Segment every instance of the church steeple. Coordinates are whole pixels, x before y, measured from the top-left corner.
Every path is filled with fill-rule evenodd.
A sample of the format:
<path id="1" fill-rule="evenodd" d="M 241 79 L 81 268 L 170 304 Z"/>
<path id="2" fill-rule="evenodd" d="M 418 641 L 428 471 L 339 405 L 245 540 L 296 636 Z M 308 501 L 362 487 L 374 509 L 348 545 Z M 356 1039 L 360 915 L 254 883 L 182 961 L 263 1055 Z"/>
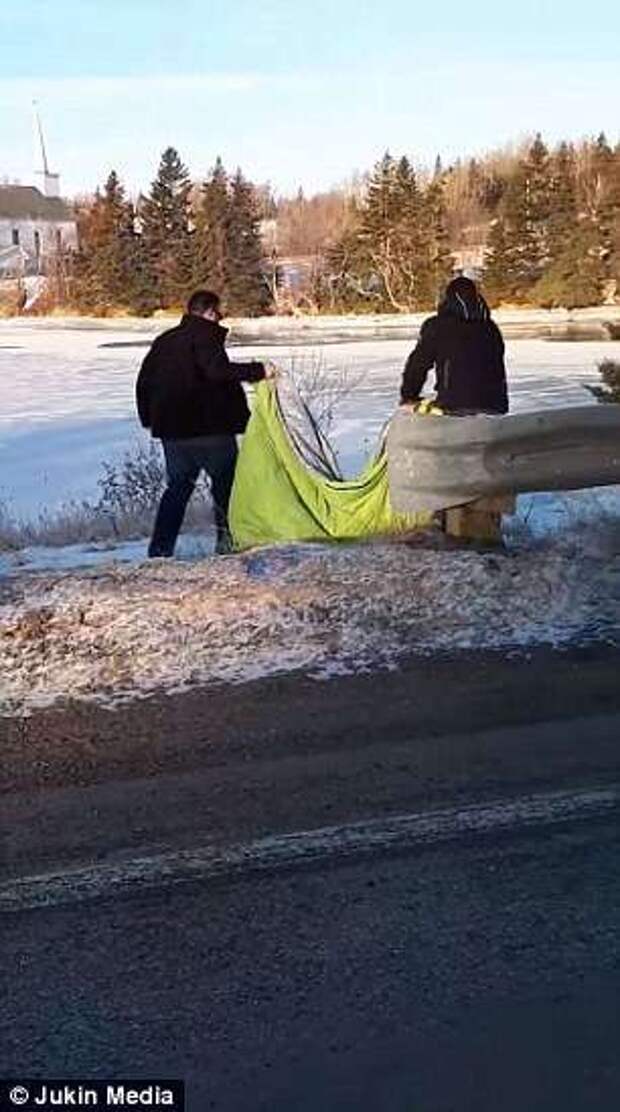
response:
<path id="1" fill-rule="evenodd" d="M 60 175 L 49 170 L 47 155 L 41 120 L 38 110 L 37 102 L 33 100 L 33 105 L 38 136 L 40 144 L 42 160 L 42 170 L 36 172 L 43 177 L 43 192 L 46 197 L 53 198 L 58 198 L 60 195 Z"/>

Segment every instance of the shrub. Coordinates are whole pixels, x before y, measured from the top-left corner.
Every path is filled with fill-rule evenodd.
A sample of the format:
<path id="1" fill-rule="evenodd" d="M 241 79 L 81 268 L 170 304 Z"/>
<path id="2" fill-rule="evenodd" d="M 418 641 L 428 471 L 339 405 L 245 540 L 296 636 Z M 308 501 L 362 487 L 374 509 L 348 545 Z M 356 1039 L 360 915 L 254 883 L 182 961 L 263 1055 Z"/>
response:
<path id="1" fill-rule="evenodd" d="M 157 503 L 163 488 L 165 475 L 162 457 L 157 445 L 150 441 L 148 447 L 141 444 L 133 451 L 126 451 L 120 461 L 115 463 L 103 462 L 103 475 L 98 481 L 100 496 L 96 508 L 105 513 L 133 513 L 153 509 Z"/>
<path id="2" fill-rule="evenodd" d="M 610 403 L 620 404 L 620 362 L 612 360 L 605 360 L 598 364 L 598 370 L 602 380 L 603 385 L 594 387 L 588 386 L 589 390 L 599 402 Z"/>
<path id="3" fill-rule="evenodd" d="M 0 504 L 0 551 L 15 550 L 30 545 L 58 546 L 89 543 L 109 543 L 126 540 L 136 540 L 149 536 L 155 511 L 164 482 L 164 467 L 157 444 L 149 444 L 126 452 L 119 462 L 103 462 L 103 474 L 98 483 L 100 492 L 98 501 L 69 501 L 54 509 L 41 512 L 33 519 L 25 521 L 14 517 L 6 505 Z M 188 508 L 184 522 L 186 528 L 203 530 L 211 522 L 212 516 L 209 502 L 205 498 L 205 487 L 201 483 Z"/>

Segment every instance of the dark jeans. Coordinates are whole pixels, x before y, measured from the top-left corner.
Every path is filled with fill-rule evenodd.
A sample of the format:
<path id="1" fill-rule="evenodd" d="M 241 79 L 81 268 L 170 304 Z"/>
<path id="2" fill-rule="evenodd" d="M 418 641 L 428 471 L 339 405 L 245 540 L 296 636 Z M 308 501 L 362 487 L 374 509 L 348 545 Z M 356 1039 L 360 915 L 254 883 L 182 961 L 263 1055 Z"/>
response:
<path id="1" fill-rule="evenodd" d="M 150 557 L 172 556 L 188 502 L 192 494 L 201 469 L 210 477 L 216 527 L 218 548 L 224 548 L 228 541 L 227 511 L 234 477 L 237 454 L 235 435 L 213 435 L 186 439 L 163 439 L 162 444 L 166 462 L 167 485 L 162 496 L 157 513 L 148 553 Z"/>

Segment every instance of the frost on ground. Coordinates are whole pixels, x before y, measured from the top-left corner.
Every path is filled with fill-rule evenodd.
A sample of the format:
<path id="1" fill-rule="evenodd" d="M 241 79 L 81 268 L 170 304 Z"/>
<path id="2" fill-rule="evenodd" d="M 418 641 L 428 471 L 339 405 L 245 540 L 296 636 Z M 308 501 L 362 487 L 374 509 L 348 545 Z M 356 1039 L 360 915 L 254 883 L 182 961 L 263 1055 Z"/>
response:
<path id="1" fill-rule="evenodd" d="M 545 643 L 559 646 L 595 638 L 616 642 L 620 628 L 620 560 L 617 554 L 605 559 L 562 551 L 536 550 L 493 555 L 474 551 L 427 549 L 401 542 L 340 547 L 288 546 L 193 563 L 161 562 L 130 566 L 115 565 L 68 574 L 29 575 L 5 581 L 0 594 L 0 714 L 20 714 L 67 697 L 109 702 L 216 682 L 236 683 L 300 669 L 316 677 L 395 667 L 404 655 L 459 649 L 498 649 Z"/>

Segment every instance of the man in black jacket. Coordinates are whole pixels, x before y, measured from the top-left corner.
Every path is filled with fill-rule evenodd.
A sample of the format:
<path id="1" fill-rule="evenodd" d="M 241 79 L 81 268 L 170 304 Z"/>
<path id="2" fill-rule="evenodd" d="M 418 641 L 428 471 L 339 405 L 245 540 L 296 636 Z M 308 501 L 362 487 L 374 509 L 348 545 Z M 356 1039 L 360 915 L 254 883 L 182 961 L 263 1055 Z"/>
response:
<path id="1" fill-rule="evenodd" d="M 436 315 L 429 318 L 422 325 L 417 345 L 407 360 L 401 386 L 401 404 L 418 402 L 429 370 L 434 366 L 436 403 L 448 413 L 457 414 L 489 413 L 502 415 L 509 410 L 504 359 L 504 343 L 500 330 L 491 319 L 487 304 L 478 292 L 474 282 L 462 275 L 449 283 Z"/>
<path id="2" fill-rule="evenodd" d="M 229 552 L 227 512 L 237 458 L 236 434 L 244 433 L 250 413 L 241 382 L 256 382 L 274 373 L 271 364 L 230 362 L 224 347 L 227 330 L 221 326 L 220 297 L 211 291 L 198 290 L 189 298 L 187 310 L 179 325 L 156 338 L 140 369 L 136 387 L 138 414 L 143 427 L 150 429 L 153 437 L 161 439 L 166 463 L 167 485 L 160 502 L 148 552 L 149 557 L 172 557 L 187 505 L 202 469 L 210 477 L 217 536 L 216 552 Z"/>

